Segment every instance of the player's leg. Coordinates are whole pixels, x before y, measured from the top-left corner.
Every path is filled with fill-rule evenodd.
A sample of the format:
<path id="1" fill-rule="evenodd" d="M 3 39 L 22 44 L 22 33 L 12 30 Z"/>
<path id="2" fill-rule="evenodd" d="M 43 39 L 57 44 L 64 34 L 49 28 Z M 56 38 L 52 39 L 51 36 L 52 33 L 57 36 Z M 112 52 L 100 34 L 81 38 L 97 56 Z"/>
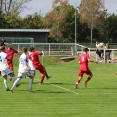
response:
<path id="1" fill-rule="evenodd" d="M 6 91 L 10 91 L 10 89 L 8 87 L 7 79 L 7 75 L 5 75 L 4 78 L 4 85 L 6 89 Z"/>
<path id="2" fill-rule="evenodd" d="M 77 89 L 78 85 L 82 79 L 83 77 L 84 72 L 80 70 L 79 69 L 79 74 L 78 72 L 79 78 L 76 82 L 74 86 L 75 89 L 76 87 Z"/>
<path id="3" fill-rule="evenodd" d="M 31 72 L 33 75 L 33 81 L 34 83 L 34 79 L 36 72 L 36 70 L 31 70 Z"/>
<path id="4" fill-rule="evenodd" d="M 17 78 L 14 82 L 12 88 L 11 89 L 12 94 L 13 93 L 16 86 L 21 79 L 22 78 Z"/>
<path id="5" fill-rule="evenodd" d="M 92 72 L 89 70 L 88 69 L 86 73 L 88 76 L 84 83 L 85 87 L 87 87 L 87 82 L 90 81 L 93 76 Z"/>
<path id="6" fill-rule="evenodd" d="M 8 88 L 7 77 L 7 73 L 5 71 L 1 71 L 1 75 L 3 76 L 4 80 L 4 85 L 6 89 L 6 91 L 7 91 L 11 90 Z"/>
<path id="7" fill-rule="evenodd" d="M 42 71 L 43 70 L 45 75 L 47 79 L 51 78 L 51 76 L 49 76 L 44 66 L 42 64 L 41 66 Z"/>
<path id="8" fill-rule="evenodd" d="M 10 70 L 14 71 L 13 70 L 13 66 L 12 61 L 9 61 L 8 63 Z M 13 81 L 14 79 L 13 80 L 11 76 L 10 78 L 10 81 Z M 15 76 L 15 75 L 14 74 L 14 76 Z"/>
<path id="9" fill-rule="evenodd" d="M 30 92 L 34 92 L 33 88 L 32 88 L 34 76 L 30 70 L 27 75 L 30 79 L 29 84 L 29 90 Z"/>
<path id="10" fill-rule="evenodd" d="M 34 77 L 30 77 L 29 86 L 29 90 L 30 92 L 34 92 L 33 87 L 32 89 L 33 81 Z"/>
<path id="11" fill-rule="evenodd" d="M 15 80 L 11 89 L 12 94 L 13 93 L 16 86 L 20 80 L 24 77 L 24 73 L 20 73 L 19 71 L 18 76 L 19 77 Z"/>
<path id="12" fill-rule="evenodd" d="M 43 66 L 41 64 L 37 69 L 36 67 L 37 71 L 38 69 L 39 71 L 42 75 L 41 75 L 39 84 L 42 84 L 44 80 L 45 76 L 45 70 Z"/>

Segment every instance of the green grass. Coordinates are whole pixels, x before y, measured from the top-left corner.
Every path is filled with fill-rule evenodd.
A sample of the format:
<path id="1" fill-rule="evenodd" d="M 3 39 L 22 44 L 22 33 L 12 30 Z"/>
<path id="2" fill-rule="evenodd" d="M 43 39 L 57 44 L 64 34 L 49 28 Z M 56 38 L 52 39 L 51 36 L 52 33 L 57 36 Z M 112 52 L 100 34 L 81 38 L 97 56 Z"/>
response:
<path id="1" fill-rule="evenodd" d="M 80 84 L 78 89 L 73 88 L 75 83 L 78 78 L 78 73 L 79 65 L 77 61 L 77 59 L 73 61 L 64 63 L 60 61 L 59 57 L 45 57 L 43 58 L 44 66 L 46 67 L 48 74 L 52 76 L 53 77 L 49 80 L 44 79 L 44 83 L 43 85 L 39 85 L 38 83 L 41 75 L 37 70 L 36 72 L 36 76 L 34 82 L 33 89 L 37 91 L 34 93 L 32 93 L 28 91 L 29 84 L 29 79 L 25 78 L 21 80 L 22 85 L 20 87 L 16 88 L 15 87 L 14 95 L 10 92 L 5 91 L 5 90 L 2 76 L 0 79 L 0 117 L 116 117 L 117 115 L 117 78 L 115 75 L 115 73 L 117 69 L 117 64 L 109 64 L 101 63 L 97 64 L 93 63 L 90 63 L 89 66 L 92 71 L 94 76 L 93 77 L 88 83 L 88 87 L 86 89 L 83 85 L 83 81 L 87 78 L 86 74 Z M 17 77 L 18 65 L 18 59 L 17 57 L 14 59 L 15 73 Z M 10 88 L 12 84 L 13 83 L 8 80 L 8 84 Z"/>

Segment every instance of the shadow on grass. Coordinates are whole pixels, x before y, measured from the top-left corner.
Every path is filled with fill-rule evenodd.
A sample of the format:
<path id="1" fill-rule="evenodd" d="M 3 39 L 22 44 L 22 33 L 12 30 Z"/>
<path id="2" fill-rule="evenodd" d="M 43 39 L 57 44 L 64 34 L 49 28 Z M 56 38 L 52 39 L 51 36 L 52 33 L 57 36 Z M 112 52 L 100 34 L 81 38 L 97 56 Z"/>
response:
<path id="1" fill-rule="evenodd" d="M 68 93 L 66 92 L 56 91 L 46 90 L 34 90 L 36 91 L 32 93 L 48 93 L 55 94 L 59 94 Z M 24 90 L 20 90 L 18 91 L 23 91 L 26 92 L 24 91 L 28 92 L 30 91 L 26 89 L 22 89 Z"/>
<path id="2" fill-rule="evenodd" d="M 66 83 L 53 83 L 45 82 L 41 85 L 73 85 L 74 87 L 74 84 Z M 29 82 L 19 82 L 22 84 L 29 84 Z M 33 86 L 35 84 L 39 84 L 39 82 L 33 82 Z"/>
<path id="3" fill-rule="evenodd" d="M 73 85 L 74 87 L 74 84 L 66 83 L 45 83 L 49 85 L 49 84 L 54 85 Z"/>

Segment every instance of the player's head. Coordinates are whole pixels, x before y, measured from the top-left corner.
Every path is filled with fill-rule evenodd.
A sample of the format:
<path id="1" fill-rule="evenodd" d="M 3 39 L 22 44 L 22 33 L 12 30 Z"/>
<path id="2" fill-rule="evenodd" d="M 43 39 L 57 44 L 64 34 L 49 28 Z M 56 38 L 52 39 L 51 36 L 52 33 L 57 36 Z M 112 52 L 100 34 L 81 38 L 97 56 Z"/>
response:
<path id="1" fill-rule="evenodd" d="M 12 44 L 10 43 L 8 43 L 8 48 L 12 48 Z"/>
<path id="2" fill-rule="evenodd" d="M 83 50 L 84 52 L 88 52 L 90 50 L 88 48 L 84 48 Z"/>
<path id="3" fill-rule="evenodd" d="M 4 51 L 5 49 L 5 47 L 4 46 L 0 46 L 0 51 Z"/>
<path id="4" fill-rule="evenodd" d="M 29 51 L 32 52 L 32 48 L 30 46 Z"/>
<path id="5" fill-rule="evenodd" d="M 29 50 L 31 52 L 35 51 L 35 48 L 34 47 L 30 47 Z"/>
<path id="6" fill-rule="evenodd" d="M 24 53 L 27 53 L 28 51 L 27 47 L 23 47 L 22 50 Z"/>
<path id="7" fill-rule="evenodd" d="M 33 53 L 35 50 L 35 48 L 34 47 L 31 48 L 32 50 Z"/>

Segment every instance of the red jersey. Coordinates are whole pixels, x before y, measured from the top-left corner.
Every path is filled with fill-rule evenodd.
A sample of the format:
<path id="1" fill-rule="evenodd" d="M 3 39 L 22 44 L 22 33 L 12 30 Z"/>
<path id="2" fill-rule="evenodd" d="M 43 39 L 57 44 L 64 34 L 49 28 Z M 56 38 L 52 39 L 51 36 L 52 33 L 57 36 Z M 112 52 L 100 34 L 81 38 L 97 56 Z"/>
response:
<path id="1" fill-rule="evenodd" d="M 37 68 L 41 63 L 39 59 L 39 55 L 43 55 L 43 53 L 41 52 L 32 52 L 29 56 L 28 54 L 28 58 L 32 60 L 34 67 Z"/>
<path id="2" fill-rule="evenodd" d="M 85 53 L 83 53 L 79 58 L 80 66 L 80 70 L 84 71 L 88 70 L 88 59 L 90 59 L 89 54 Z"/>
<path id="3" fill-rule="evenodd" d="M 19 53 L 18 52 L 17 50 L 13 49 L 6 48 L 5 51 L 7 54 L 7 59 L 13 60 L 13 57 L 15 53 Z"/>

